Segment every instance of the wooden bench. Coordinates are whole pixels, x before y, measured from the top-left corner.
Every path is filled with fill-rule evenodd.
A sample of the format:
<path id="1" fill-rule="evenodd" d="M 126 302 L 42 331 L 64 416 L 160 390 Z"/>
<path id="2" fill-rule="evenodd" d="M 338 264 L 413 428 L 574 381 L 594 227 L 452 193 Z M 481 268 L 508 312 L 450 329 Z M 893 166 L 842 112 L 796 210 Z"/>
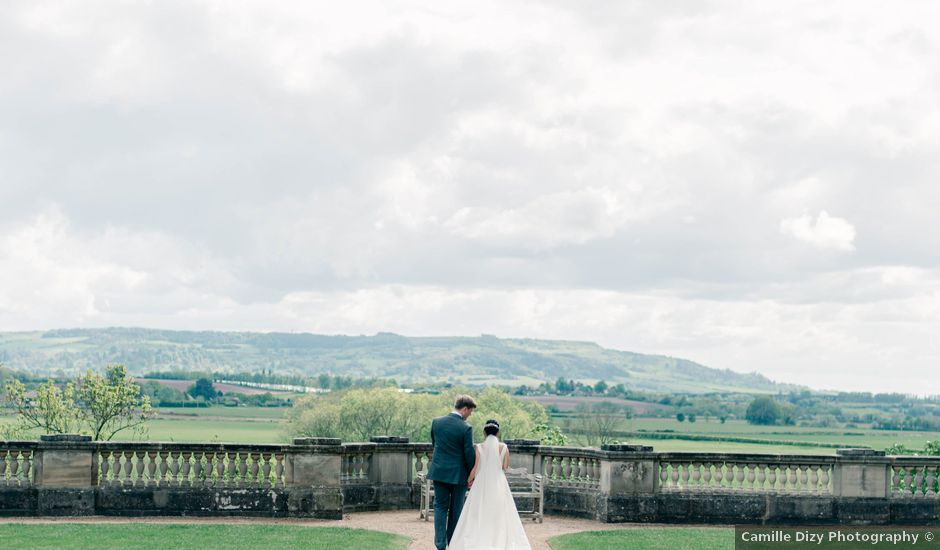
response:
<path id="1" fill-rule="evenodd" d="M 510 468 L 504 471 L 510 487 L 511 493 L 518 503 L 518 499 L 531 500 L 532 504 L 531 510 L 518 509 L 521 518 L 529 518 L 542 524 L 543 519 L 544 497 L 543 480 L 541 475 L 528 473 L 525 468 Z M 419 518 L 429 522 L 433 514 L 433 481 L 426 479 L 426 472 L 418 472 L 416 479 L 420 487 L 420 505 Z"/>

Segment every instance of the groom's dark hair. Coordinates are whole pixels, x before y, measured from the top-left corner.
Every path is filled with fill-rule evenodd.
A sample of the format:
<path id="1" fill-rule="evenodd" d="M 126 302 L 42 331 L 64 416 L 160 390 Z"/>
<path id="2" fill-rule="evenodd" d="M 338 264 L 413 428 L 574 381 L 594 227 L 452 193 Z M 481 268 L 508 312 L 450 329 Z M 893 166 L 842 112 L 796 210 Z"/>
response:
<path id="1" fill-rule="evenodd" d="M 454 407 L 455 410 L 459 410 L 465 408 L 475 409 L 477 405 L 474 399 L 467 395 L 459 395 L 456 399 Z"/>

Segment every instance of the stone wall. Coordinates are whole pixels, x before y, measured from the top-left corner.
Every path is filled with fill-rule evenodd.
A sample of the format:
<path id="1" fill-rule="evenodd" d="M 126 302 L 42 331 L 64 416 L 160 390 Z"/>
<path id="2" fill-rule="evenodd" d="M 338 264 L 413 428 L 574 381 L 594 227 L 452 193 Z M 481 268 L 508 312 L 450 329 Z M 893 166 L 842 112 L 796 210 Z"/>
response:
<path id="1" fill-rule="evenodd" d="M 282 517 L 341 518 L 344 512 L 418 508 L 417 473 L 428 468 L 431 446 L 394 437 L 377 437 L 367 443 L 346 443 L 330 438 L 298 438 L 290 445 L 143 443 L 92 442 L 82 436 L 50 436 L 37 441 L 0 441 L 0 516 L 103 515 L 130 516 L 187 515 L 240 515 Z M 940 524 L 940 457 L 889 457 L 871 450 L 842 450 L 835 456 L 692 453 L 655 453 L 651 447 L 622 445 L 593 449 L 541 446 L 537 441 L 510 440 L 511 464 L 542 476 L 545 513 L 595 519 L 604 522 L 808 524 Z"/>

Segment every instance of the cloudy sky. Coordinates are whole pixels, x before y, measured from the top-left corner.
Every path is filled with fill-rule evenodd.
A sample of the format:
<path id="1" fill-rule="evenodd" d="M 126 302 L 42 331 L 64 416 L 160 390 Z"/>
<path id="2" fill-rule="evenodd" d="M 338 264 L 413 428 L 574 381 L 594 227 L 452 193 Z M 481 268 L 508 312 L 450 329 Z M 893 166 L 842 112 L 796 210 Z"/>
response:
<path id="1" fill-rule="evenodd" d="M 940 104 L 940 7 L 934 2 L 837 2 L 577 1 L 444 3 L 440 2 L 53 2 L 5 1 L 0 8 L 0 331 L 123 325 L 183 329 L 308 331 L 335 334 L 478 335 L 592 340 L 612 348 L 685 357 L 715 367 L 762 372 L 773 379 L 824 388 L 940 392 Z"/>

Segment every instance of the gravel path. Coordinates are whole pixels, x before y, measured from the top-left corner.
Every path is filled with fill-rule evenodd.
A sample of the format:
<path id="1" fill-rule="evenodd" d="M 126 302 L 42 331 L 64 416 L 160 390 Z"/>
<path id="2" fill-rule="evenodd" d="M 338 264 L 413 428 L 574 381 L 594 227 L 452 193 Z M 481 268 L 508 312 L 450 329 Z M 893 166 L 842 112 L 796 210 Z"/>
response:
<path id="1" fill-rule="evenodd" d="M 433 522 L 426 522 L 419 519 L 417 510 L 349 514 L 341 521 L 297 519 L 293 518 L 226 518 L 170 517 L 128 518 L 111 517 L 15 518 L 0 518 L 1 523 L 53 523 L 64 522 L 87 523 L 148 523 L 221 524 L 249 524 L 253 523 L 321 526 L 337 526 L 367 529 L 399 534 L 412 539 L 408 550 L 434 550 L 433 539 Z M 629 524 L 604 524 L 588 520 L 565 517 L 547 516 L 542 524 L 527 521 L 523 522 L 531 543 L 534 550 L 550 550 L 548 539 L 561 534 L 584 531 L 618 529 L 637 526 Z"/>

